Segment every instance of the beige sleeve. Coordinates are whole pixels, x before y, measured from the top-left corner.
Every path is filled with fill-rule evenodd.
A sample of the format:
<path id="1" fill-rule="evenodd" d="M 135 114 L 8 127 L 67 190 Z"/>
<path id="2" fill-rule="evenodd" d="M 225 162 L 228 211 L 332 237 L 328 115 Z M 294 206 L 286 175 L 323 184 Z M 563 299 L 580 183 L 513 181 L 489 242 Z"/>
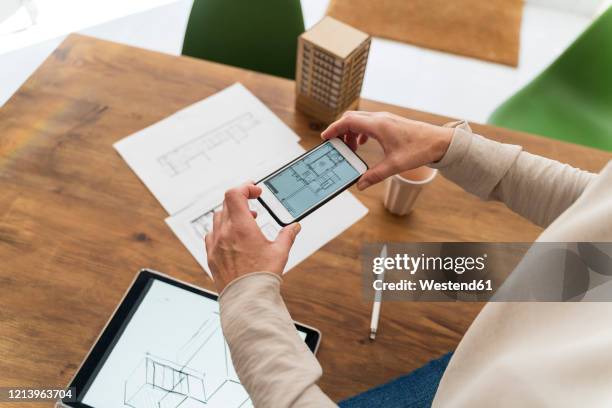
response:
<path id="1" fill-rule="evenodd" d="M 314 355 L 299 336 L 280 294 L 281 279 L 278 275 L 266 272 L 254 272 L 233 281 L 225 288 L 219 298 L 222 328 L 231 353 L 233 363 L 237 374 L 250 396 L 255 407 L 272 407 L 276 408 L 295 407 L 336 407 L 336 404 L 325 395 L 316 384 L 322 374 L 322 370 Z"/>
<path id="2" fill-rule="evenodd" d="M 540 226 L 546 227 L 576 200 L 596 175 L 556 161 L 522 151 L 522 147 L 493 141 L 472 133 L 466 122 L 455 123 L 455 132 L 447 153 L 440 161 L 430 166 L 439 169 L 443 175 L 469 192 L 485 200 L 498 200 L 504 202 L 512 210 Z"/>

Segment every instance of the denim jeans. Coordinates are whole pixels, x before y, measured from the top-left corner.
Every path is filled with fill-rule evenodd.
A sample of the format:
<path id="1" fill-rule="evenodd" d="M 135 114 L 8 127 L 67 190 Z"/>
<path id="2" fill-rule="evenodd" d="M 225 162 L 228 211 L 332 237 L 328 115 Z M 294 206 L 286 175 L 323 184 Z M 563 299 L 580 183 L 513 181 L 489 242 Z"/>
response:
<path id="1" fill-rule="evenodd" d="M 378 407 L 391 408 L 421 408 L 430 407 L 440 381 L 451 357 L 452 353 L 448 353 L 440 358 L 432 361 L 408 374 L 343 401 L 338 405 L 342 408 L 374 408 Z"/>

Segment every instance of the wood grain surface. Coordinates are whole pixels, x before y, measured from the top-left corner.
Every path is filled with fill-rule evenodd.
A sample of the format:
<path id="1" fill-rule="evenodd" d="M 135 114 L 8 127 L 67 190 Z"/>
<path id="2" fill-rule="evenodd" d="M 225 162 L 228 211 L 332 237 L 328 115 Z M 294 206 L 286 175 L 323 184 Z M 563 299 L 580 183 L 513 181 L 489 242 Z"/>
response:
<path id="1" fill-rule="evenodd" d="M 139 269 L 147 266 L 202 287 L 213 288 L 212 283 L 163 221 L 167 214 L 112 147 L 114 142 L 224 88 L 239 80 L 302 137 L 304 147 L 317 145 L 321 128 L 294 110 L 294 85 L 291 81 L 195 59 L 170 56 L 72 34 L 0 110 L 0 386 L 66 386 Z M 532 241 L 541 230 L 508 210 L 500 203 L 482 202 L 439 176 L 418 200 L 414 213 L 404 219 L 387 214 L 382 205 L 382 185 L 361 192 L 353 191 L 370 210 L 369 215 L 292 270 L 286 277 L 282 292 L 294 319 L 319 328 L 324 336 L 318 356 L 325 372 L 319 384 L 334 400 L 340 400 L 406 373 L 455 348 L 480 309 L 482 304 L 424 303 L 384 303 L 377 341 L 367 341 L 371 304 L 361 299 L 360 252 L 364 242 L 491 241 Z M 604 152 L 491 127 L 474 125 L 476 131 L 496 140 L 523 145 L 528 150 L 597 172 L 612 157 Z M 394 112 L 411 118 L 442 124 L 449 118 L 364 100 L 362 110 Z M 361 153 L 372 165 L 380 155 L 380 151 L 370 142 Z"/>

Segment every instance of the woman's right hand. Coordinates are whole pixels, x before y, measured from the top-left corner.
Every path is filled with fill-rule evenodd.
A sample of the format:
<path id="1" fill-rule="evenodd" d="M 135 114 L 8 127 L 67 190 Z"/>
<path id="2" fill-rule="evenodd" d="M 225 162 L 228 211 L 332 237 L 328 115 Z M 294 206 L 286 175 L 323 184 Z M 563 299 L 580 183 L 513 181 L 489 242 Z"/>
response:
<path id="1" fill-rule="evenodd" d="M 357 184 L 357 188 L 362 190 L 395 174 L 435 162 L 440 160 L 448 149 L 453 133 L 453 129 L 407 119 L 397 115 L 385 112 L 376 112 L 348 111 L 340 119 L 330 125 L 321 135 L 324 140 L 340 137 L 354 150 L 370 138 L 376 140 L 382 147 L 385 157 L 378 163 L 363 174 Z"/>

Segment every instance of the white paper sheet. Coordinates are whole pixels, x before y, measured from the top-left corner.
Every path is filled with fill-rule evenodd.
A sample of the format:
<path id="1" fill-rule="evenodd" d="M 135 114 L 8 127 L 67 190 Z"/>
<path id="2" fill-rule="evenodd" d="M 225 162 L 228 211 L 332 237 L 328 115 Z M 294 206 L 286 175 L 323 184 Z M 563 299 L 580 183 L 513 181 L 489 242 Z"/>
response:
<path id="1" fill-rule="evenodd" d="M 367 214 L 367 208 L 362 204 L 349 192 L 345 191 L 305 218 L 300 222 L 302 227 L 291 250 L 285 272 L 292 268 Z M 202 199 L 174 216 L 166 218 L 166 222 L 192 255 L 210 276 L 203 237 L 212 229 L 212 217 L 213 211 L 219 209 L 223 194 L 216 194 L 206 199 Z M 271 240 L 275 239 L 281 228 L 257 200 L 250 200 L 250 207 L 257 212 L 257 223 L 266 237 Z"/>
<path id="2" fill-rule="evenodd" d="M 237 184 L 253 178 L 252 171 L 265 165 L 270 159 L 281 155 L 296 144 L 299 137 L 242 85 L 237 83 L 212 96 L 194 104 L 116 143 L 114 147 L 159 201 L 169 214 L 174 214 L 192 203 L 199 197 L 214 189 Z"/>
<path id="3" fill-rule="evenodd" d="M 300 138 L 241 84 L 234 85 L 116 143 L 115 148 L 150 190 L 170 215 L 165 221 L 206 272 L 210 274 L 205 251 L 203 237 L 211 229 L 212 211 L 221 204 L 226 190 L 249 180 L 258 181 L 306 151 L 297 143 Z M 361 218 L 367 213 L 367 208 L 348 192 L 344 192 L 301 221 L 302 229 L 291 251 L 286 270 L 296 265 Z M 266 237 L 274 239 L 281 228 L 257 201 L 253 200 L 250 205 L 258 214 L 257 221 Z"/>

